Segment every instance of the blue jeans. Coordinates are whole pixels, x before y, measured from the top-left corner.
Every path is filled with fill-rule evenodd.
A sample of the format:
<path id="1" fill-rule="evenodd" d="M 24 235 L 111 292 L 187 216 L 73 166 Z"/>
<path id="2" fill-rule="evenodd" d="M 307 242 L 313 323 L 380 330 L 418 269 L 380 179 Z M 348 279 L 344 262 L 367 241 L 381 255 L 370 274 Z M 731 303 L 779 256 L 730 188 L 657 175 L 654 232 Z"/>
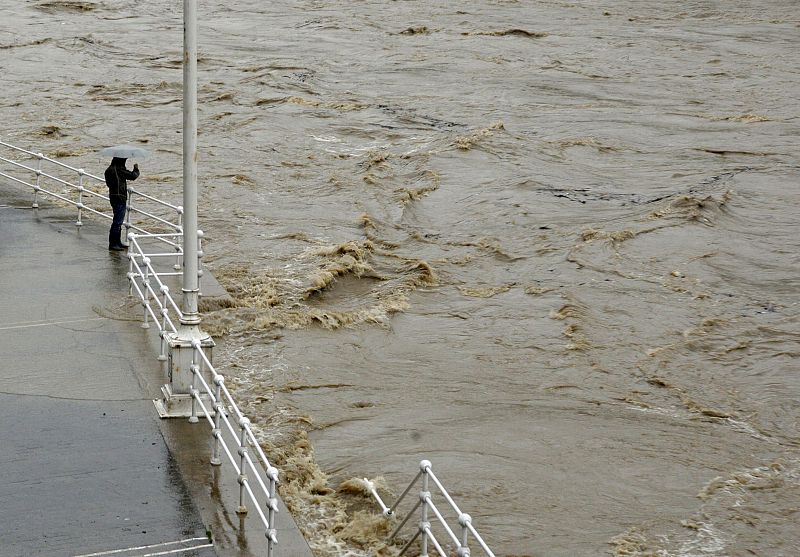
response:
<path id="1" fill-rule="evenodd" d="M 113 217 L 109 235 L 109 246 L 116 246 L 121 244 L 120 236 L 122 224 L 123 224 L 126 210 L 126 202 L 118 202 L 112 201 L 111 205 L 113 212 Z"/>

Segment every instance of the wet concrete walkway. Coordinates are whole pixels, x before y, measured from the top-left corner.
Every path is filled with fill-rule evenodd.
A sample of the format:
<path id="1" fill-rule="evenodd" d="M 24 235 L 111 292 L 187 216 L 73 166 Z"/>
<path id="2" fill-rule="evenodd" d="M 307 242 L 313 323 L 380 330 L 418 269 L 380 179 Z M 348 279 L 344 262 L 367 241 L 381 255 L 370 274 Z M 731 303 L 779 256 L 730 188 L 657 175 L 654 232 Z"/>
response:
<path id="1" fill-rule="evenodd" d="M 0 210 L 0 422 L 0 551 L 2 557 L 39 555 L 72 556 L 128 549 L 111 555 L 142 555 L 184 549 L 170 554 L 202 557 L 216 555 L 153 415 L 153 404 L 138 385 L 134 367 L 153 361 L 142 351 L 140 335 L 126 323 L 99 316 L 92 308 L 120 305 L 114 297 L 124 295 L 124 258 L 84 244 L 78 236 L 60 230 L 57 222 L 38 222 L 32 211 L 2 206 Z"/>
<path id="2" fill-rule="evenodd" d="M 72 212 L 59 209 L 32 211 L 22 199 L 0 191 L 0 425 L 0 556 L 168 555 L 194 557 L 266 555 L 254 532 L 246 532 L 244 519 L 225 526 L 216 516 L 228 516 L 224 505 L 205 495 L 211 489 L 220 500 L 230 499 L 224 492 L 235 489 L 235 478 L 218 480 L 207 465 L 207 445 L 198 426 L 189 431 L 183 420 L 158 422 L 152 400 L 160 373 L 148 335 L 129 316 L 125 255 L 106 251 L 104 223 L 91 224 L 76 232 Z M 307 556 L 311 553 L 284 508 L 278 530 L 283 542 L 277 555 Z M 214 480 L 211 487 L 190 484 Z M 209 542 L 209 534 L 215 538 L 216 549 Z"/>

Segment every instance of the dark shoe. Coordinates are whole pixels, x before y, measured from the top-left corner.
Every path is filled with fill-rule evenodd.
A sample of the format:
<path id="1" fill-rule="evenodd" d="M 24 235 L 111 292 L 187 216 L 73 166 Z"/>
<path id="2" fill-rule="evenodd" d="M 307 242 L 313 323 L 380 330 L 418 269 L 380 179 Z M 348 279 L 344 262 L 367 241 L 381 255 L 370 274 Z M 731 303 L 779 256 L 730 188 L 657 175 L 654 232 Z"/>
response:
<path id="1" fill-rule="evenodd" d="M 111 251 L 126 251 L 127 249 L 127 247 L 120 245 L 112 245 L 107 248 Z"/>

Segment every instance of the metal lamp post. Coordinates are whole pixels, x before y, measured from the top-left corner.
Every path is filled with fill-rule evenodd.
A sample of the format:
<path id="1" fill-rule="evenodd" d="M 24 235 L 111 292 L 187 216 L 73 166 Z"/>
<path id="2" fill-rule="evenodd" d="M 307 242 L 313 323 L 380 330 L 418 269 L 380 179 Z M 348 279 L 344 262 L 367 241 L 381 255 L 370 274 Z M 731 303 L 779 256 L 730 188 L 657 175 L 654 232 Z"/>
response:
<path id="1" fill-rule="evenodd" d="M 183 268 L 182 284 L 183 300 L 182 315 L 177 333 L 167 335 L 169 383 L 162 387 L 163 399 L 156 404 L 161 417 L 190 417 L 193 385 L 193 365 L 199 365 L 193 358 L 194 347 L 197 342 L 205 349 L 210 359 L 214 343 L 210 336 L 200 329 L 200 318 L 198 308 L 199 288 L 197 190 L 197 0 L 183 0 L 184 24 L 183 75 L 183 173 L 184 177 L 183 194 Z"/>
<path id="2" fill-rule="evenodd" d="M 184 256 L 183 261 L 183 312 L 184 316 L 181 320 L 182 326 L 198 326 L 200 322 L 198 311 L 198 287 L 197 234 L 198 223 L 197 214 L 197 38 L 197 0 L 183 0 L 184 18 L 183 88 L 183 174 L 184 178 L 183 193 L 184 220 L 183 239 Z"/>

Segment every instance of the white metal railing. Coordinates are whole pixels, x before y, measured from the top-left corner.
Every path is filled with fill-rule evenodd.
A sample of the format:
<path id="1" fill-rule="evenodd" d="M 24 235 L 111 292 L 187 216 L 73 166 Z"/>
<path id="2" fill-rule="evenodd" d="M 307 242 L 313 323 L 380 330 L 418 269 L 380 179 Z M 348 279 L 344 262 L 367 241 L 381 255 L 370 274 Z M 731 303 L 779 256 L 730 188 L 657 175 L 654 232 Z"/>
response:
<path id="1" fill-rule="evenodd" d="M 265 535 L 268 540 L 267 556 L 272 557 L 274 546 L 277 542 L 277 533 L 274 525 L 275 515 L 278 511 L 278 501 L 276 495 L 279 473 L 278 469 L 271 465 L 250 427 L 250 421 L 239 409 L 224 382 L 224 377 L 218 373 L 203 350 L 199 340 L 194 340 L 192 344 L 193 352 L 191 369 L 193 374 L 192 387 L 190 391 L 192 398 L 192 408 L 190 422 L 197 422 L 198 406 L 211 426 L 213 440 L 211 465 L 221 465 L 220 446 L 238 475 L 239 491 L 239 513 L 247 512 L 245 493 L 252 502 L 265 529 Z M 236 442 L 236 451 L 239 457 L 238 462 L 225 440 L 224 432 L 229 433 Z M 253 487 L 265 497 L 266 516 Z M 214 387 L 213 391 L 203 375 L 206 370 L 210 373 Z M 238 434 L 229 417 L 228 413 L 232 413 L 238 426 Z M 203 400 L 202 393 L 208 396 L 213 413 Z M 251 458 L 249 447 L 255 448 L 256 459 Z M 254 485 L 247 473 L 251 473 L 256 480 Z M 202 391 L 197 388 L 198 382 L 202 387 Z"/>
<path id="2" fill-rule="evenodd" d="M 238 476 L 239 490 L 239 505 L 237 512 L 244 514 L 247 510 L 247 499 L 253 504 L 264 527 L 268 545 L 267 557 L 272 557 L 277 538 L 274 522 L 278 507 L 276 492 L 279 475 L 278 469 L 271 465 L 251 429 L 249 419 L 242 413 L 225 384 L 224 377 L 218 373 L 203 349 L 200 340 L 192 340 L 192 358 L 190 369 L 192 373 L 190 423 L 198 423 L 200 415 L 205 417 L 211 427 L 212 447 L 211 465 L 218 466 L 222 464 L 220 448 Z M 158 272 L 154 267 L 152 257 L 173 255 L 168 253 L 144 253 L 140 241 L 144 239 L 156 239 L 170 234 L 141 234 L 131 233 L 129 237 L 129 271 L 130 293 L 135 292 L 142 302 L 144 309 L 143 327 L 149 328 L 151 320 L 158 328 L 161 340 L 159 360 L 166 360 L 167 334 L 177 333 L 176 321 L 180 321 L 183 315 L 178 305 L 172 297 L 168 286 L 163 283 L 161 276 L 175 274 Z M 250 455 L 252 449 L 255 453 L 255 459 Z M 265 501 L 263 510 L 259 500 Z M 209 375 L 210 381 L 205 379 L 204 375 Z"/>
<path id="3" fill-rule="evenodd" d="M 111 214 L 104 212 L 103 208 L 107 207 L 108 196 L 93 190 L 90 186 L 105 185 L 105 180 L 80 168 L 76 168 L 36 152 L 1 141 L 0 146 L 13 153 L 19 158 L 26 157 L 24 161 L 8 156 L 0 156 L 0 161 L 6 165 L 0 171 L 0 176 L 32 189 L 33 193 L 32 207 L 38 208 L 39 194 L 52 197 L 77 208 L 76 226 L 81 226 L 84 212 L 90 213 L 109 220 L 113 218 Z M 127 203 L 124 225 L 126 229 L 126 234 L 132 230 L 142 233 L 149 233 L 144 223 L 132 222 L 132 215 L 137 215 L 150 222 L 154 233 L 158 228 L 176 232 L 182 232 L 183 208 L 148 195 L 129 185 Z M 181 257 L 180 235 L 174 239 L 164 238 L 160 240 L 175 249 L 174 256 Z M 58 171 L 77 175 L 77 183 L 56 175 Z M 27 181 L 32 173 L 35 181 Z M 55 191 L 60 186 L 61 192 Z M 103 200 L 106 204 L 100 207 Z M 144 204 L 140 206 L 140 199 Z"/>
<path id="4" fill-rule="evenodd" d="M 142 327 L 149 328 L 149 318 L 158 319 L 152 306 L 154 301 L 158 307 L 158 312 L 163 322 L 160 329 L 164 331 L 168 324 L 172 332 L 176 332 L 175 324 L 163 312 L 171 308 L 180 321 L 183 316 L 178 305 L 169 294 L 169 288 L 163 282 L 162 277 L 182 277 L 183 273 L 180 259 L 183 254 L 182 249 L 178 252 L 145 251 L 142 241 L 155 241 L 176 245 L 182 236 L 182 232 L 164 233 L 138 233 L 130 232 L 128 236 L 129 282 L 129 296 L 135 291 L 142 301 L 144 312 Z M 203 230 L 197 230 L 198 242 L 198 287 L 202 287 L 202 279 L 204 272 L 200 263 L 204 255 L 202 247 L 204 236 Z M 176 258 L 171 271 L 156 267 L 152 260 L 172 259 Z M 166 360 L 164 340 L 162 336 L 162 348 L 159 360 Z M 154 288 L 152 282 L 156 283 Z"/>
<path id="5" fill-rule="evenodd" d="M 150 328 L 149 319 L 152 318 L 154 322 L 158 324 L 162 339 L 159 360 L 166 360 L 166 354 L 165 335 L 170 331 L 176 334 L 177 330 L 174 322 L 169 314 L 171 309 L 179 320 L 183 315 L 178 305 L 170 295 L 169 288 L 162 280 L 161 276 L 178 274 L 180 273 L 157 272 L 152 263 L 152 258 L 164 255 L 173 256 L 173 254 L 145 253 L 140 243 L 140 238 L 149 238 L 160 239 L 164 237 L 172 237 L 178 234 L 142 234 L 130 233 L 128 237 L 129 243 L 128 253 L 129 265 L 128 277 L 129 281 L 129 296 L 135 291 L 142 302 L 144 311 L 142 328 Z M 158 307 L 158 315 L 153 307 L 153 302 Z"/>
<path id="6" fill-rule="evenodd" d="M 414 485 L 421 479 L 421 489 L 416 503 L 395 529 L 388 539 L 393 540 L 403 529 L 417 510 L 420 509 L 420 518 L 416 532 L 398 554 L 403 555 L 421 535 L 421 556 L 428 556 L 429 541 L 441 557 L 447 557 L 452 554 L 445 550 L 449 543 L 440 543 L 432 529 L 429 513 L 433 513 L 439 524 L 451 541 L 458 557 L 470 557 L 472 551 L 469 547 L 470 534 L 488 557 L 496 557 L 473 525 L 470 515 L 462 512 L 433 471 L 430 460 L 421 460 L 420 471 L 392 506 L 387 507 L 378 493 L 373 482 L 365 478 L 366 486 L 381 507 L 383 515 L 388 518 L 396 515 L 398 506 L 410 492 Z M 457 535 L 433 500 L 430 488 L 432 482 L 454 513 L 459 526 Z"/>

